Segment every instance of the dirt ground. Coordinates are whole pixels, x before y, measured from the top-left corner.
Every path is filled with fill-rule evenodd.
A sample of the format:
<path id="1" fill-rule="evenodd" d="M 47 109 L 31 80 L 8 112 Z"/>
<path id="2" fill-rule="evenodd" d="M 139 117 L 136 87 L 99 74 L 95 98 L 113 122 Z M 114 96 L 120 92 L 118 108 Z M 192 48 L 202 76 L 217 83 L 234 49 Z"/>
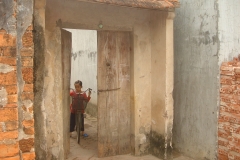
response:
<path id="1" fill-rule="evenodd" d="M 70 153 L 68 156 L 67 160 L 158 160 L 160 159 L 150 155 L 138 157 L 134 156 L 130 154 L 126 155 L 121 155 L 110 157 L 102 158 L 98 158 L 97 155 L 97 119 L 88 115 L 87 116 L 85 119 L 85 133 L 89 134 L 87 135 L 89 136 L 85 138 L 81 137 L 80 142 L 80 146 L 77 142 L 77 139 L 71 138 L 70 139 Z M 194 160 L 180 155 L 177 155 L 175 159 L 174 157 L 174 160 Z"/>

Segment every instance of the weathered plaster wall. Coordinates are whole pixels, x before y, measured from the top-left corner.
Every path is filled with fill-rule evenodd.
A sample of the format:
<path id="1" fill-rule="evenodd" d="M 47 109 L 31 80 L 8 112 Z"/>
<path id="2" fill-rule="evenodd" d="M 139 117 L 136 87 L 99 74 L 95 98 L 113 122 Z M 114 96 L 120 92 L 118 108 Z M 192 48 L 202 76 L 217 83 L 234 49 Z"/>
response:
<path id="1" fill-rule="evenodd" d="M 240 52 L 240 40 L 239 42 L 240 36 L 240 29 L 239 31 L 240 23 L 240 19 L 235 17 L 240 17 L 239 6 L 240 8 L 240 3 L 237 3 L 234 1 L 220 0 L 222 1 L 218 1 L 219 14 L 218 27 L 219 39 L 220 43 L 219 54 L 219 66 L 223 62 L 229 61 L 233 59 L 233 57 L 237 57 Z"/>
<path id="2" fill-rule="evenodd" d="M 45 68 L 44 69 L 45 61 L 45 28 L 45 0 L 39 0 L 34 2 L 34 8 L 34 45 L 35 43 L 34 52 L 34 91 L 35 97 L 34 102 L 34 106 L 35 134 L 35 141 L 36 159 L 43 160 L 47 159 L 48 150 L 47 145 L 47 135 L 46 126 L 47 122 L 46 120 L 47 116 L 46 107 L 43 105 L 44 101 L 44 92 L 43 88 L 44 84 Z"/>
<path id="3" fill-rule="evenodd" d="M 218 13 L 219 15 L 218 0 L 211 1 L 203 0 L 196 1 L 192 0 L 180 0 L 181 7 L 176 10 L 176 14 L 174 26 L 175 60 L 174 65 L 175 63 L 174 98 L 174 115 L 173 138 L 174 147 L 189 156 L 201 159 L 216 159 L 217 135 L 217 123 L 219 87 L 219 71 L 218 60 L 219 52 L 218 29 Z"/>
<path id="4" fill-rule="evenodd" d="M 169 159 L 171 158 L 172 144 L 171 146 L 172 140 L 173 112 L 173 101 L 172 97 L 173 85 L 173 23 L 174 13 L 169 13 L 161 14 L 156 12 L 152 12 L 151 29 L 151 48 L 152 52 L 151 59 L 151 82 L 152 84 L 151 89 L 152 93 L 151 100 L 152 104 L 151 111 L 151 124 L 152 122 L 151 130 L 151 134 L 150 149 L 152 154 L 161 158 Z"/>
<path id="5" fill-rule="evenodd" d="M 100 30 L 98 26 L 99 22 L 103 24 L 103 30 L 109 30 L 132 31 L 132 40 L 133 42 L 131 60 L 131 75 L 132 83 L 131 90 L 132 118 L 132 142 L 133 152 L 136 155 L 141 155 L 149 153 L 151 124 L 152 123 L 151 114 L 152 110 L 151 109 L 152 100 L 151 95 L 156 93 L 151 91 L 152 87 L 151 72 L 152 66 L 151 64 L 152 60 L 151 53 L 155 54 L 157 52 L 152 52 L 152 32 L 151 15 L 152 11 L 148 10 L 142 10 L 138 9 L 121 7 L 104 5 L 70 1 L 66 1 L 48 0 L 46 8 L 46 47 L 47 51 L 45 55 L 49 62 L 46 62 L 45 68 L 49 71 L 45 73 L 49 76 L 45 80 L 48 85 L 45 91 L 45 105 L 51 105 L 51 108 L 56 107 L 56 110 L 60 111 L 61 104 L 56 105 L 58 98 L 58 93 L 51 98 L 46 95 L 51 95 L 53 90 L 60 93 L 60 88 L 54 88 L 61 80 L 60 74 L 57 74 L 59 66 L 59 60 L 58 55 L 60 43 L 58 40 L 59 38 L 59 27 L 81 29 L 91 29 Z M 55 117 L 51 117 L 52 124 L 49 124 L 49 132 L 53 131 L 52 126 L 56 124 L 60 117 L 57 117 L 55 112 Z M 168 97 L 171 92 L 163 94 L 164 98 L 162 97 L 159 99 L 163 99 L 167 96 Z M 159 14 L 161 14 L 161 11 L 153 11 Z M 56 144 L 62 144 L 59 140 Z M 158 74 L 162 73 L 160 69 Z M 51 109 L 46 112 L 52 112 Z M 51 115 L 53 113 L 49 113 L 47 116 Z M 165 129 L 169 127 L 164 125 Z M 166 70 L 166 67 L 161 69 Z M 164 92 L 167 90 L 164 87 Z M 164 52 L 160 54 L 167 54 Z M 159 143 L 163 144 L 160 140 Z M 161 39 L 163 37 L 157 37 Z"/>
<path id="6" fill-rule="evenodd" d="M 86 112 L 91 115 L 96 117 L 97 115 L 97 31 L 91 30 L 86 30 L 66 29 L 72 33 L 72 48 L 71 69 L 71 88 L 74 88 L 74 82 L 77 80 L 81 80 L 83 83 L 83 90 L 90 88 L 92 89 L 91 99 L 87 107 Z"/>

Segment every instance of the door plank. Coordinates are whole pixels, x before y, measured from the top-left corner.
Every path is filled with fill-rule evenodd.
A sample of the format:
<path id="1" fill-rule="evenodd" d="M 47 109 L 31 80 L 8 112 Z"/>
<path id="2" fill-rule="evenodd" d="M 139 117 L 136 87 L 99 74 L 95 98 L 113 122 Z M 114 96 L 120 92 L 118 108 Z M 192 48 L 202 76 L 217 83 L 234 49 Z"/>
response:
<path id="1" fill-rule="evenodd" d="M 120 88 L 119 90 L 115 90 L 103 92 L 98 92 L 98 157 L 104 157 L 111 156 L 121 154 L 130 153 L 130 76 L 129 78 L 130 73 L 129 62 L 130 57 L 129 44 L 129 32 L 117 32 L 99 31 L 98 34 L 98 90 L 109 90 L 113 89 Z"/>
<path id="2" fill-rule="evenodd" d="M 63 133 L 63 137 L 65 137 L 63 144 L 64 146 L 64 154 L 66 159 L 67 155 L 70 151 L 70 139 L 66 137 L 69 137 L 69 132 L 70 116 L 70 112 L 69 107 L 70 103 L 69 92 L 70 85 L 71 69 L 71 58 L 72 40 L 72 36 L 71 32 L 69 32 L 63 29 L 61 29 L 61 34 L 62 52 L 62 80 L 63 94 L 62 92 L 63 100 L 63 128 L 64 126 Z"/>
<path id="3" fill-rule="evenodd" d="M 119 91 L 118 97 L 119 101 L 118 105 L 119 111 L 119 122 L 118 126 L 119 134 L 119 154 L 127 154 L 131 152 L 130 141 L 130 36 L 129 32 L 119 32 L 117 35 L 117 47 L 119 58 L 119 87 L 121 88 Z"/>

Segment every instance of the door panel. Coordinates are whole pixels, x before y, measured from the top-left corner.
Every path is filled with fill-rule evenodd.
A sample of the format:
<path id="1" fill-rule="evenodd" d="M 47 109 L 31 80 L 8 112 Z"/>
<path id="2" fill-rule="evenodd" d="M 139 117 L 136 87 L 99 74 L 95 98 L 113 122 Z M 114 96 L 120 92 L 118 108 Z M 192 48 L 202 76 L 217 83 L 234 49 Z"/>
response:
<path id="1" fill-rule="evenodd" d="M 70 139 L 69 133 L 70 127 L 69 129 L 70 119 L 70 111 L 69 104 L 70 106 L 69 90 L 70 86 L 71 68 L 71 58 L 72 40 L 72 33 L 62 29 L 61 32 L 62 54 L 62 78 L 63 96 L 62 98 L 63 102 L 63 134 L 64 140 L 63 140 L 65 159 L 67 156 L 67 155 L 70 151 Z"/>
<path id="2" fill-rule="evenodd" d="M 130 36 L 129 32 L 119 32 L 100 31 L 98 34 L 98 97 L 98 156 L 103 157 L 130 153 Z"/>

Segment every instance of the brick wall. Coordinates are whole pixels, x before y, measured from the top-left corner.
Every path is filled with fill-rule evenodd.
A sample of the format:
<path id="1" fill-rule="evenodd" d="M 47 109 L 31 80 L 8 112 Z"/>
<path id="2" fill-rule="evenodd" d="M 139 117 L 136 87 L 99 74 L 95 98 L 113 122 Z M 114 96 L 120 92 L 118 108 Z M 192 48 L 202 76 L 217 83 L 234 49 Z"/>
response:
<path id="1" fill-rule="evenodd" d="M 0 30 L 0 159 L 3 160 L 19 160 L 17 159 L 30 160 L 35 159 L 34 144 L 34 130 L 33 107 L 33 96 L 34 98 L 33 89 L 33 47 L 32 28 L 30 25 L 22 37 L 22 46 L 19 51 L 20 55 L 18 53 L 17 36 L 9 34 L 3 29 Z M 19 82 L 22 79 L 23 84 L 20 85 Z"/>
<path id="2" fill-rule="evenodd" d="M 221 68 L 221 74 L 220 81 L 221 85 L 220 92 L 220 110 L 219 114 L 218 145 L 219 146 L 218 150 L 218 154 L 219 160 L 240 160 L 240 62 L 238 58 L 234 58 L 234 60 L 229 62 L 226 62 L 222 63 Z"/>

